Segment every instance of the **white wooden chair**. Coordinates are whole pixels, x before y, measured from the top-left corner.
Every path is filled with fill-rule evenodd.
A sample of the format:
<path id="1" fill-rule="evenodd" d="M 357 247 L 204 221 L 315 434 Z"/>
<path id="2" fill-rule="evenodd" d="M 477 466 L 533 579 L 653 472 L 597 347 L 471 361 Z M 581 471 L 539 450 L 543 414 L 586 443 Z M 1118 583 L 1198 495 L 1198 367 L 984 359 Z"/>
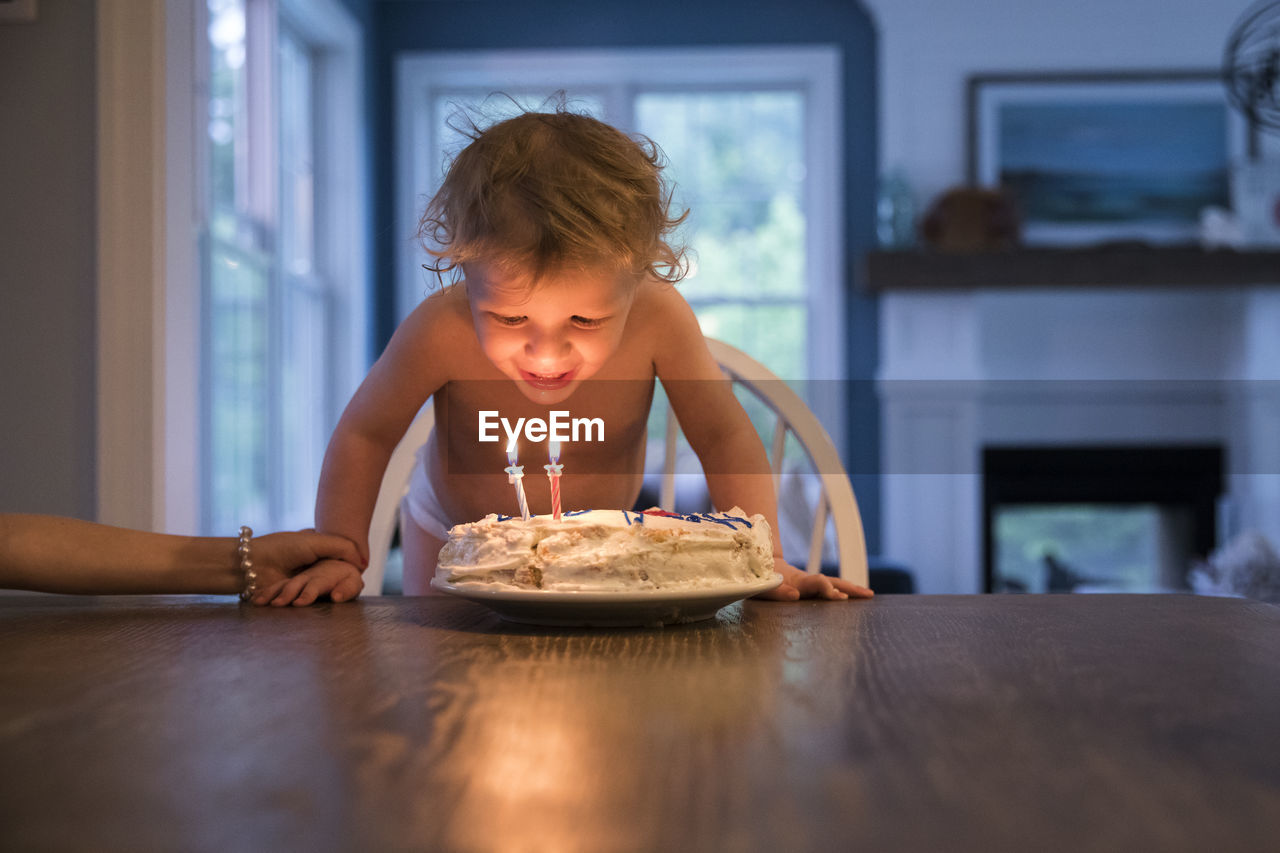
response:
<path id="1" fill-rule="evenodd" d="M 859 585 L 868 586 L 868 560 L 860 512 L 849 479 L 827 432 L 798 394 L 756 360 L 722 341 L 707 339 L 709 349 L 730 380 L 760 400 L 776 418 L 767 446 L 776 492 L 781 493 L 782 464 L 788 435 L 794 436 L 812 468 L 820 487 L 814 509 L 806 571 L 820 571 L 829 517 L 833 523 L 836 537 L 836 556 L 841 577 Z M 398 525 L 400 501 L 407 492 L 417 449 L 427 441 L 434 424 L 434 412 L 429 400 L 394 450 L 385 473 L 371 521 L 369 538 L 370 560 L 364 575 L 366 595 L 381 594 L 390 548 Z M 668 404 L 659 506 L 668 510 L 674 509 L 678 424 Z"/>
<path id="2" fill-rule="evenodd" d="M 394 450 L 387 465 L 371 519 L 368 544 L 370 549 L 369 564 L 362 575 L 365 585 L 363 595 L 382 595 L 387 563 L 392 543 L 399 525 L 401 501 L 408 491 L 417 451 L 428 440 L 434 426 L 434 410 L 432 400 L 428 399 Z"/>

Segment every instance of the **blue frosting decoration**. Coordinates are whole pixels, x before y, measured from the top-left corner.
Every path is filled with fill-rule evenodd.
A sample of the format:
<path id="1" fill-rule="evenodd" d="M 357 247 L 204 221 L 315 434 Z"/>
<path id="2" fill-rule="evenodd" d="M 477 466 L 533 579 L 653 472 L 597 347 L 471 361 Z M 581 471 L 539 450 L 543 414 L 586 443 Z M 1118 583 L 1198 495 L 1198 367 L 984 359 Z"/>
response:
<path id="1" fill-rule="evenodd" d="M 704 515 L 705 520 L 716 523 L 722 524 L 736 530 L 735 524 L 740 523 L 749 529 L 753 526 L 751 522 L 745 518 L 725 515 L 721 516 Z"/>
<path id="2" fill-rule="evenodd" d="M 708 513 L 693 513 L 683 514 L 662 511 L 651 514 L 682 520 L 691 523 L 709 522 L 723 525 L 736 530 L 738 523 L 749 529 L 754 525 L 745 517 Z M 624 510 L 620 510 L 628 526 L 635 524 L 644 524 L 646 513 L 642 512 L 637 513 Z M 561 513 L 564 518 L 586 514 L 594 510 L 575 510 Z M 518 517 L 498 513 L 496 519 L 500 522 L 513 520 Z"/>
<path id="3" fill-rule="evenodd" d="M 691 513 L 685 514 L 656 510 L 641 512 L 640 517 L 642 522 L 645 515 L 651 514 L 660 517 L 676 518 L 691 523 L 701 523 L 705 521 L 724 525 L 736 530 L 736 524 L 740 523 L 747 528 L 752 528 L 752 523 L 747 519 L 742 517 L 711 513 Z"/>

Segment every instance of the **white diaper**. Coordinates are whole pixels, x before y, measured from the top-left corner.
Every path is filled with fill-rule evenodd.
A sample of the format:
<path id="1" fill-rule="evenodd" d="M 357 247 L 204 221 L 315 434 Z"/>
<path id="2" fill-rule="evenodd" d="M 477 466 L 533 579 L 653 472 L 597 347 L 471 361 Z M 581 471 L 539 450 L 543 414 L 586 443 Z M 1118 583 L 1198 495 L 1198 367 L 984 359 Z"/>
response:
<path id="1" fill-rule="evenodd" d="M 410 518 L 425 532 L 439 540 L 448 540 L 449 529 L 454 525 L 440 505 L 426 473 L 423 457 L 426 445 L 422 446 L 416 454 L 408 492 L 401 502 L 401 514 Z"/>

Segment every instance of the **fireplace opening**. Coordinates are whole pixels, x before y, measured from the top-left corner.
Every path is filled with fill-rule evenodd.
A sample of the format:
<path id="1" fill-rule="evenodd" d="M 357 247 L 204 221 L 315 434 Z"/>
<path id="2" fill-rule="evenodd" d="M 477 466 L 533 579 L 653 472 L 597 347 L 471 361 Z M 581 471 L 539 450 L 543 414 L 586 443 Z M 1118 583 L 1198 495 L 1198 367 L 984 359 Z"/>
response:
<path id="1" fill-rule="evenodd" d="M 1217 541 L 1217 506 L 1223 491 L 1224 455 L 1221 446 L 1066 447 L 1052 446 L 987 447 L 983 451 L 984 589 L 988 592 L 1157 592 L 1188 590 L 1187 574 L 1197 559 L 1209 555 Z"/>

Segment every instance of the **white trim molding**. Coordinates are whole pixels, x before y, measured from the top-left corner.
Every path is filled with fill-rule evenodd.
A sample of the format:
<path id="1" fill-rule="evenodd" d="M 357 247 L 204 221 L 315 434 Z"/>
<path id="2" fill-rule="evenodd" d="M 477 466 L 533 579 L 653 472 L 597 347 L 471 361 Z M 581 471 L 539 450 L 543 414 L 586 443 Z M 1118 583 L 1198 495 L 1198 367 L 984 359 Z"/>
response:
<path id="1" fill-rule="evenodd" d="M 197 0 L 97 0 L 97 78 L 98 122 L 97 231 L 97 517 L 101 522 L 147 529 L 192 532 L 197 527 L 197 405 L 198 282 L 195 238 L 194 103 L 193 92 Z"/>

